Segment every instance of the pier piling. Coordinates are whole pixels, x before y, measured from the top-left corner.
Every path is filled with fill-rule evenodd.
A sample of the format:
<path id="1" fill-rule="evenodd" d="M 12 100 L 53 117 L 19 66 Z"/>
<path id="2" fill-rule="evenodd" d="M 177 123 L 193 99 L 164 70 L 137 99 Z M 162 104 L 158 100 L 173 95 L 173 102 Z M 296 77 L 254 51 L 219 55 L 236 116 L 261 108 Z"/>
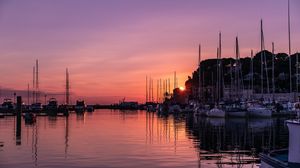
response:
<path id="1" fill-rule="evenodd" d="M 16 115 L 17 119 L 16 126 L 16 145 L 21 145 L 21 122 L 22 106 L 22 98 L 21 96 L 17 96 L 17 108 Z"/>

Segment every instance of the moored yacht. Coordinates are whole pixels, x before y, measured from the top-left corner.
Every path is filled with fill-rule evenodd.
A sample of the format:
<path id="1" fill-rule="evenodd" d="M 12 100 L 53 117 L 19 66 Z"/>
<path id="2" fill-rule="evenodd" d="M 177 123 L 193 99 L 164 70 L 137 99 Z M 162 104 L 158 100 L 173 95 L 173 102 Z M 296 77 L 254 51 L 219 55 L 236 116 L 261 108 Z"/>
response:
<path id="1" fill-rule="evenodd" d="M 47 106 L 46 107 L 46 111 L 48 114 L 49 115 L 57 115 L 58 110 L 58 106 L 57 101 L 55 98 L 50 98 Z"/>
<path id="2" fill-rule="evenodd" d="M 13 113 L 14 111 L 14 107 L 13 103 L 11 99 L 4 99 L 4 100 L 0 109 L 1 112 L 6 113 Z"/>
<path id="3" fill-rule="evenodd" d="M 221 117 L 222 118 L 226 116 L 226 115 L 225 111 L 220 108 L 221 107 L 215 106 L 214 108 L 206 112 L 206 115 L 209 117 Z"/>
<path id="4" fill-rule="evenodd" d="M 230 103 L 232 104 L 228 104 L 224 107 L 226 108 L 224 109 L 228 116 L 233 117 L 246 117 L 248 116 L 248 112 L 245 104 L 243 103 Z"/>
<path id="5" fill-rule="evenodd" d="M 75 112 L 80 113 L 81 113 L 85 112 L 86 108 L 86 106 L 85 101 L 81 100 L 77 100 L 76 103 L 75 108 Z"/>
<path id="6" fill-rule="evenodd" d="M 205 105 L 201 106 L 199 105 L 195 107 L 194 111 L 194 115 L 199 116 L 206 116 L 207 115 L 207 111 L 211 110 L 210 109 L 210 106 L 209 105 Z"/>
<path id="7" fill-rule="evenodd" d="M 40 103 L 33 103 L 30 108 L 32 112 L 39 113 L 42 111 L 42 104 Z"/>
<path id="8" fill-rule="evenodd" d="M 248 106 L 248 113 L 250 117 L 272 117 L 272 110 L 259 104 L 251 104 L 249 108 Z"/>

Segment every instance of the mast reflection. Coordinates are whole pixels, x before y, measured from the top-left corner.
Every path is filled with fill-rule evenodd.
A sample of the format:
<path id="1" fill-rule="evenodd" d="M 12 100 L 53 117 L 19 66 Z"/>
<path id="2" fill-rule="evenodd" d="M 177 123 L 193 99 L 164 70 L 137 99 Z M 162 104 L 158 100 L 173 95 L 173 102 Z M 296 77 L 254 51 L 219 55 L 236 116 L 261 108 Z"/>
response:
<path id="1" fill-rule="evenodd" d="M 249 119 L 249 120 L 242 118 L 232 118 L 228 119 L 220 118 L 210 118 L 189 116 L 186 120 L 187 128 L 195 143 L 195 146 L 199 153 L 199 165 L 201 165 L 201 161 L 205 160 L 206 163 L 212 161 L 219 166 L 225 165 L 236 165 L 236 167 L 241 167 L 245 164 L 254 164 L 259 162 L 258 154 L 263 151 L 268 151 L 285 147 L 287 147 L 287 138 L 288 132 L 284 125 L 284 118 Z"/>

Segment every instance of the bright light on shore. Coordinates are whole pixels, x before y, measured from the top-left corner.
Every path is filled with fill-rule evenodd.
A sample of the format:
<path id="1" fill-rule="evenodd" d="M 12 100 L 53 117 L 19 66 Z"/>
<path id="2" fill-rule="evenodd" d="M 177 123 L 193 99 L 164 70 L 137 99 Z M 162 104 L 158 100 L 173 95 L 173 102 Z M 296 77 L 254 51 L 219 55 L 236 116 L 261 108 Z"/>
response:
<path id="1" fill-rule="evenodd" d="M 185 89 L 185 88 L 181 86 L 181 87 L 178 88 L 182 91 L 186 90 Z"/>

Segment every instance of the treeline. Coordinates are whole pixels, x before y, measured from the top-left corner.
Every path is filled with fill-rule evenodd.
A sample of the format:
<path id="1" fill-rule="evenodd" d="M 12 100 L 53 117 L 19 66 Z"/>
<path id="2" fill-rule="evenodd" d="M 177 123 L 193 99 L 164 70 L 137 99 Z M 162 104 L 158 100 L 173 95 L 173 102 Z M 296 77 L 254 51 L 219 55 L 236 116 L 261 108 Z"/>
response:
<path id="1" fill-rule="evenodd" d="M 261 93 L 261 67 L 262 63 L 261 56 L 264 56 L 263 60 L 267 65 L 263 64 L 263 89 L 266 94 L 268 86 L 271 92 L 272 90 L 272 60 L 274 56 L 274 73 L 275 93 L 284 93 L 289 92 L 290 85 L 289 72 L 289 56 L 285 53 L 273 54 L 265 49 L 264 51 L 260 52 L 253 56 L 253 87 L 255 93 Z M 208 59 L 200 62 L 201 82 L 203 88 L 209 87 L 213 88 L 216 84 L 217 74 L 217 59 Z M 221 82 L 223 87 L 228 88 L 232 86 L 233 78 L 235 79 L 235 69 L 236 61 L 233 56 L 232 58 L 223 58 L 221 62 L 222 80 Z M 251 57 L 240 58 L 240 81 L 242 89 L 251 89 L 251 78 Z M 191 92 L 195 93 L 198 89 L 199 83 L 199 79 L 198 70 L 197 68 L 185 83 L 187 89 Z M 292 84 L 293 91 L 296 91 L 296 81 L 297 55 L 300 63 L 300 53 L 296 53 L 291 56 Z M 269 85 L 267 85 L 267 78 L 268 76 Z M 299 71 L 300 74 L 300 68 Z"/>

